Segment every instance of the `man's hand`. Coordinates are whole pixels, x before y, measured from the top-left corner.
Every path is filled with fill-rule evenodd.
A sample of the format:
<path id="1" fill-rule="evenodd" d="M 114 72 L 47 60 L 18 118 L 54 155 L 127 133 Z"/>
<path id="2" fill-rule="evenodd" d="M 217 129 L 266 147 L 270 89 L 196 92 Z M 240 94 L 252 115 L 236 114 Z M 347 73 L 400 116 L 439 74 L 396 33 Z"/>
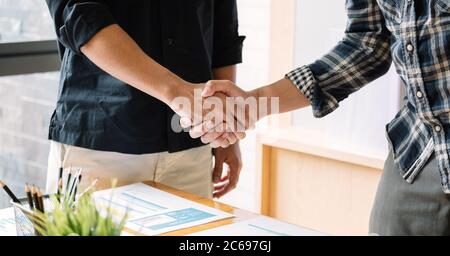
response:
<path id="1" fill-rule="evenodd" d="M 196 130 L 215 131 L 214 142 L 211 146 L 214 148 L 220 147 L 224 148 L 236 143 L 238 139 L 242 139 L 244 136 L 231 132 L 227 132 L 227 128 L 223 118 L 225 111 L 223 107 L 226 97 L 225 95 L 220 93 L 216 94 L 214 98 L 211 97 L 206 99 L 201 95 L 205 85 L 203 84 L 193 84 L 185 82 L 177 87 L 176 97 L 171 101 L 169 105 L 180 117 L 180 122 L 181 128 L 189 128 L 193 127 L 189 132 L 193 138 L 197 138 L 201 137 L 196 135 L 199 132 Z"/>
<path id="2" fill-rule="evenodd" d="M 228 133 L 232 132 L 236 134 L 236 137 L 239 141 L 245 137 L 245 131 L 254 127 L 256 123 L 261 117 L 259 110 L 259 100 L 256 96 L 237 87 L 233 82 L 224 80 L 220 81 L 209 81 L 205 86 L 201 96 L 207 101 L 220 95 L 224 94 L 227 96 L 223 104 L 223 111 L 225 127 Z M 206 122 L 194 126 L 190 133 L 192 137 L 196 138 L 200 137 L 204 143 L 210 143 L 213 148 L 221 144 L 223 140 L 221 131 L 216 129 L 211 129 L 206 118 Z M 237 140 L 235 141 L 229 141 L 231 145 L 238 141 Z"/>
<path id="3" fill-rule="evenodd" d="M 240 172 L 242 168 L 242 162 L 240 148 L 238 143 L 226 148 L 220 148 L 214 149 L 215 165 L 213 174 L 214 190 L 213 194 L 214 198 L 219 198 L 236 188 L 239 178 Z M 223 175 L 224 167 L 224 163 L 228 167 L 225 175 Z"/>

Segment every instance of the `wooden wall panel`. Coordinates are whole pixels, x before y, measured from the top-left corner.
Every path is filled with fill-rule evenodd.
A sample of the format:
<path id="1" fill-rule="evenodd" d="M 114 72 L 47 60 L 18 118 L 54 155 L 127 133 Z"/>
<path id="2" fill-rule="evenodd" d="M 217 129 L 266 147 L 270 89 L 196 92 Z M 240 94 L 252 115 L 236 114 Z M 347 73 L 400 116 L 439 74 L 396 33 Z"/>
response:
<path id="1" fill-rule="evenodd" d="M 285 221 L 335 235 L 367 235 L 370 212 L 380 176 L 381 170 L 375 169 L 353 164 L 276 148 L 265 148 L 264 157 L 270 159 L 263 162 L 271 167 L 264 166 L 263 170 L 270 173 L 262 174 L 268 179 L 263 182 L 263 194 L 264 208 L 267 214 Z"/>

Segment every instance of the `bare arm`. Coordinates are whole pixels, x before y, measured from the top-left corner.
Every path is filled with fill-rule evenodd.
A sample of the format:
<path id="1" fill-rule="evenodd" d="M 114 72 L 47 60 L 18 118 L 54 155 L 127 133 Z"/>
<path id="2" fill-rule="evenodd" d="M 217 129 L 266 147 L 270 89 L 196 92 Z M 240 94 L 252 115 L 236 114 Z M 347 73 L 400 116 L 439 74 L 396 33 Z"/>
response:
<path id="1" fill-rule="evenodd" d="M 310 106 L 310 103 L 304 94 L 301 93 L 293 84 L 290 80 L 286 79 L 282 79 L 270 85 L 256 89 L 250 92 L 250 95 L 258 99 L 262 97 L 279 97 L 279 112 L 284 113 L 309 106 Z M 267 114 L 275 114 L 270 107 Z"/>
<path id="2" fill-rule="evenodd" d="M 288 79 L 284 78 L 270 85 L 258 88 L 252 91 L 247 92 L 241 89 L 231 81 L 223 80 L 210 81 L 206 85 L 202 95 L 204 97 L 210 97 L 216 95 L 216 93 L 223 93 L 230 97 L 240 97 L 247 98 L 251 97 L 256 99 L 257 103 L 262 98 L 269 98 L 277 97 L 279 100 L 279 107 L 275 108 L 269 104 L 267 114 L 268 115 L 289 112 L 298 109 L 306 107 L 310 105 L 310 103 L 306 96 Z M 266 116 L 258 116 L 258 120 Z M 255 111 L 259 112 L 257 108 Z M 275 113 L 274 111 L 280 111 Z"/>

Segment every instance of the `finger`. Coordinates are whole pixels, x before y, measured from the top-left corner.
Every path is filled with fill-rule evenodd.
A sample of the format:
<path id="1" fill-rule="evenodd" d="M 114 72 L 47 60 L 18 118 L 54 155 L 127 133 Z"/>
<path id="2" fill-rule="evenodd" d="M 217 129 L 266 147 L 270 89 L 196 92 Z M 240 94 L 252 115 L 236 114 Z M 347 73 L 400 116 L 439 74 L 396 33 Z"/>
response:
<path id="1" fill-rule="evenodd" d="M 180 124 L 182 128 L 190 128 L 192 126 L 192 122 L 191 122 L 190 118 L 185 117 L 181 117 L 180 120 Z"/>
<path id="2" fill-rule="evenodd" d="M 239 178 L 240 171 L 240 167 L 237 165 L 231 165 L 230 167 L 229 165 L 230 171 L 229 170 L 230 177 L 229 182 L 227 186 L 221 191 L 215 194 L 217 195 L 214 195 L 218 198 L 222 197 L 236 188 Z"/>
<path id="3" fill-rule="evenodd" d="M 231 133 L 225 133 L 222 135 L 224 139 L 221 144 L 220 146 L 223 148 L 226 148 L 230 146 L 229 140 L 228 140 Z"/>
<path id="4" fill-rule="evenodd" d="M 216 183 L 220 182 L 221 176 L 222 178 L 223 171 L 223 167 L 224 161 L 222 159 L 218 159 L 216 156 L 215 161 L 215 163 L 213 173 L 213 182 Z"/>
<path id="5" fill-rule="evenodd" d="M 228 138 L 227 138 L 230 145 L 234 145 L 237 141 L 238 140 L 236 136 L 237 135 L 233 133 L 229 133 L 228 136 Z"/>
<path id="6" fill-rule="evenodd" d="M 246 137 L 246 133 L 244 132 L 236 132 L 235 134 L 238 140 L 242 140 Z"/>
<path id="7" fill-rule="evenodd" d="M 214 192 L 212 193 L 218 193 L 225 189 L 225 187 L 228 185 L 224 183 L 225 184 L 217 185 L 219 186 L 214 186 Z"/>
<path id="8" fill-rule="evenodd" d="M 216 92 L 221 92 L 230 96 L 235 96 L 236 92 L 234 92 L 235 86 L 237 86 L 233 83 L 229 81 L 225 80 L 215 80 L 207 82 L 205 86 L 201 96 L 204 97 L 208 97 L 213 96 Z"/>
<path id="9" fill-rule="evenodd" d="M 199 138 L 204 135 L 208 132 L 213 130 L 215 129 L 215 125 L 213 121 L 209 120 L 211 121 L 207 121 L 200 124 L 192 127 L 192 128 L 189 132 L 190 136 L 195 139 Z"/>
<path id="10" fill-rule="evenodd" d="M 221 183 L 226 182 L 230 181 L 229 180 L 229 174 L 227 174 L 221 178 L 219 182 Z"/>
<path id="11" fill-rule="evenodd" d="M 218 133 L 223 136 L 225 129 L 226 131 L 226 126 L 224 123 L 216 124 L 214 120 L 208 120 L 210 121 L 206 121 L 201 124 L 192 127 L 192 128 L 189 132 L 191 137 L 196 139 L 201 137 L 209 133 Z"/>
<path id="12" fill-rule="evenodd" d="M 219 138 L 222 134 L 223 136 L 223 132 L 209 132 L 205 134 L 201 137 L 201 140 L 204 144 L 208 144 Z"/>
<path id="13" fill-rule="evenodd" d="M 207 82 L 202 92 L 201 96 L 204 97 L 209 97 L 214 95 L 215 93 L 215 91 L 214 84 L 210 82 Z"/>
<path id="14" fill-rule="evenodd" d="M 214 141 L 210 143 L 210 146 L 213 148 L 217 148 L 221 147 L 221 145 L 225 142 L 223 141 L 227 139 L 225 138 L 224 137 L 225 134 L 223 134 L 223 135 L 219 137 L 219 138 Z"/>

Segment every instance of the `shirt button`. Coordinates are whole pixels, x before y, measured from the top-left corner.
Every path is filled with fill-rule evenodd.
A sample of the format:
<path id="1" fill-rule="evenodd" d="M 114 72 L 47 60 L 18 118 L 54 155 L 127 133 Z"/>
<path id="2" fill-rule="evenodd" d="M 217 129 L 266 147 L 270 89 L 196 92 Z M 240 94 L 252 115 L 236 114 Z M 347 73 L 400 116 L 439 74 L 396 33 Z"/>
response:
<path id="1" fill-rule="evenodd" d="M 171 38 L 169 38 L 167 39 L 167 43 L 169 46 L 173 46 L 174 42 L 175 41 Z"/>
<path id="2" fill-rule="evenodd" d="M 408 52 L 412 52 L 414 50 L 414 46 L 412 44 L 408 44 L 406 47 L 406 48 Z"/>
<path id="3" fill-rule="evenodd" d="M 423 98 L 423 93 L 421 91 L 417 91 L 416 95 L 419 99 Z"/>
<path id="4" fill-rule="evenodd" d="M 442 131 L 442 127 L 440 126 L 435 126 L 435 131 L 437 132 L 441 132 Z"/>

